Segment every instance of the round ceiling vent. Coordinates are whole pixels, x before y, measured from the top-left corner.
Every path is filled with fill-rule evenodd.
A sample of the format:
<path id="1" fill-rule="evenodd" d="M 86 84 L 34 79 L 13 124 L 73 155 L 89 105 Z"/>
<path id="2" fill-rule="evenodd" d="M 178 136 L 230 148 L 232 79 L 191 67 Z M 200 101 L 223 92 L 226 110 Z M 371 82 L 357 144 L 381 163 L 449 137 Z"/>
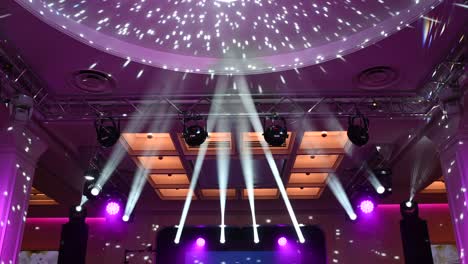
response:
<path id="1" fill-rule="evenodd" d="M 77 89 L 87 93 L 98 94 L 111 93 L 115 87 L 115 80 L 108 74 L 99 71 L 93 70 L 81 70 L 72 74 L 72 76 L 70 80 L 70 84 Z"/>
<path id="2" fill-rule="evenodd" d="M 367 69 L 363 71 L 357 76 L 356 81 L 358 87 L 362 89 L 369 90 L 380 90 L 389 87 L 393 85 L 399 80 L 399 76 L 398 72 L 394 69 L 390 67 L 386 66 L 377 66 L 379 67 L 374 67 Z"/>

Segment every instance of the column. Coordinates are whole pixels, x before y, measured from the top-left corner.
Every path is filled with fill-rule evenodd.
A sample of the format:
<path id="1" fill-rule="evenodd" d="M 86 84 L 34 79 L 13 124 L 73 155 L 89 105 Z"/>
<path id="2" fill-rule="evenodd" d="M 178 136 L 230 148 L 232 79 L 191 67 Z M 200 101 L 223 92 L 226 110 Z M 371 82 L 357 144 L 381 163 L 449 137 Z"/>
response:
<path id="1" fill-rule="evenodd" d="M 0 264 L 12 264 L 17 263 L 18 255 L 21 247 L 23 232 L 27 214 L 30 192 L 37 160 L 46 149 L 46 144 L 28 130 L 22 127 L 7 127 L 0 130 Z"/>
<path id="2" fill-rule="evenodd" d="M 458 249 L 460 258 L 462 264 L 468 263 L 468 258 L 464 250 L 468 248 L 468 214 L 467 207 L 468 193 L 466 192 L 468 180 L 468 131 L 459 131 L 446 142 L 441 149 L 441 161 L 447 192 L 447 196 Z"/>

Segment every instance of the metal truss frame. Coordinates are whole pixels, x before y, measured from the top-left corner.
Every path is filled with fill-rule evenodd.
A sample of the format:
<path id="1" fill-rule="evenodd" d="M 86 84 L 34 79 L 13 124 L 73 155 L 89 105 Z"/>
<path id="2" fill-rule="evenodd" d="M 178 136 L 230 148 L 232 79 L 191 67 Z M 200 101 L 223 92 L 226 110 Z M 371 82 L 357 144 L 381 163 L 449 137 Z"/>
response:
<path id="1" fill-rule="evenodd" d="M 168 118 L 180 118 L 184 115 L 195 115 L 206 117 L 211 114 L 209 110 L 211 104 L 222 101 L 222 109 L 217 115 L 228 118 L 232 117 L 247 116 L 254 113 L 229 111 L 240 104 L 243 94 L 210 94 L 158 95 L 141 97 L 135 96 L 97 98 L 92 96 L 62 97 L 55 97 L 50 95 L 46 86 L 33 72 L 21 58 L 12 50 L 7 50 L 4 45 L 0 45 L 0 62 L 3 66 L 0 71 L 0 96 L 7 98 L 19 93 L 27 94 L 34 99 L 36 116 L 45 121 L 66 121 L 93 120 L 98 117 L 105 116 L 124 119 L 139 118 L 147 119 Z M 274 113 L 282 116 L 287 119 L 303 117 L 308 118 L 320 118 L 346 116 L 353 115 L 357 110 L 367 116 L 375 118 L 423 118 L 429 115 L 439 104 L 441 90 L 451 89 L 466 68 L 466 44 L 467 40 L 462 37 L 457 45 L 441 63 L 436 66 L 431 77 L 418 94 L 410 95 L 386 96 L 325 97 L 311 94 L 251 94 L 260 117 L 268 117 Z M 157 109 L 168 109 L 164 113 Z"/>

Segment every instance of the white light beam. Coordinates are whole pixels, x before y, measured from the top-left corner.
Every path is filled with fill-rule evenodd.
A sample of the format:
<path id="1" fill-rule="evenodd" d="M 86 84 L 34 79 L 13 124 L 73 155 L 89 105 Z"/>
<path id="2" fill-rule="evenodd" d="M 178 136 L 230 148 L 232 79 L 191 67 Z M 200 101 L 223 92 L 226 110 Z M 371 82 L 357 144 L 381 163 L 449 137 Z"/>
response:
<path id="1" fill-rule="evenodd" d="M 229 149 L 225 147 L 221 148 L 220 146 L 217 151 L 217 169 L 219 189 L 220 198 L 221 220 L 221 227 L 220 242 L 224 244 L 226 240 L 225 237 L 225 210 L 227 197 L 227 190 L 229 173 L 230 159 L 229 153 Z M 221 119 L 218 123 L 219 128 L 229 130 L 229 123 L 225 119 Z"/>
<path id="2" fill-rule="evenodd" d="M 275 180 L 281 195 L 283 199 L 292 222 L 300 242 L 303 243 L 306 241 L 303 235 L 288 196 L 280 175 L 279 171 L 269 147 L 266 141 L 260 140 L 261 145 L 269 165 L 272 171 Z M 237 86 L 240 90 L 241 95 L 240 95 L 242 103 L 246 109 L 250 114 L 249 117 L 252 124 L 256 133 L 262 133 L 263 131 L 262 125 L 254 104 L 251 96 L 248 89 L 248 85 L 244 77 L 238 77 L 239 82 Z"/>
<path id="3" fill-rule="evenodd" d="M 258 234 L 255 209 L 254 190 L 254 168 L 252 160 L 252 155 L 251 150 L 249 146 L 242 146 L 243 142 L 242 138 L 242 134 L 248 130 L 248 124 L 246 119 L 238 119 L 237 129 L 238 141 L 238 149 L 243 150 L 240 153 L 240 157 L 242 170 L 247 191 L 249 204 L 251 212 L 253 230 L 254 240 L 255 244 L 259 242 L 259 238 Z"/>

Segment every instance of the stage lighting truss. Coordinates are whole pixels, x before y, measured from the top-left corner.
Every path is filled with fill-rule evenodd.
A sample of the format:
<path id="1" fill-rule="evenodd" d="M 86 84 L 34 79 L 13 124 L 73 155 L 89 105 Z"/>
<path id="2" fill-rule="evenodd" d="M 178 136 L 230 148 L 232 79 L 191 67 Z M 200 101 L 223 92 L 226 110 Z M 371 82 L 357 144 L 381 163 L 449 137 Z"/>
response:
<path id="1" fill-rule="evenodd" d="M 168 96 L 153 95 L 143 97 L 139 96 L 122 98 L 106 96 L 105 98 L 88 96 L 70 97 L 49 96 L 47 89 L 14 51 L 13 47 L 7 47 L 8 43 L 1 43 L 0 48 L 0 63 L 11 65 L 10 70 L 0 67 L 0 82 L 3 88 L 0 92 L 0 97 L 5 99 L 12 98 L 18 91 L 33 98 L 34 108 L 42 117 L 44 121 L 56 121 L 93 120 L 92 112 L 102 117 L 102 113 L 112 113 L 112 117 L 119 118 L 131 118 L 135 113 L 139 113 L 139 118 L 159 118 L 164 119 L 171 118 L 176 119 L 180 118 L 180 110 L 196 108 L 202 118 L 208 116 L 211 103 L 218 95 L 206 95 L 188 94 Z M 442 62 L 435 67 L 433 73 L 418 95 L 408 95 L 377 97 L 368 96 L 354 97 L 322 97 L 311 94 L 286 93 L 282 94 L 252 94 L 253 99 L 260 117 L 266 117 L 270 115 L 272 107 L 281 116 L 287 119 L 308 117 L 306 118 L 341 116 L 351 116 L 356 108 L 364 115 L 369 118 L 383 118 L 396 117 L 421 119 L 429 116 L 432 112 L 433 107 L 439 103 L 439 95 L 450 83 L 454 83 L 463 75 L 466 64 L 463 55 L 468 39 L 464 38 L 455 46 Z M 169 104 L 172 110 L 166 113 L 159 113 L 155 111 L 145 111 L 155 104 Z M 235 113 L 221 112 L 216 115 L 233 117 L 244 116 L 249 113 Z M 239 98 L 233 95 L 225 99 L 226 104 L 239 102 Z M 294 105 L 294 111 L 289 110 Z M 374 106 L 377 103 L 378 109 Z"/>
<path id="2" fill-rule="evenodd" d="M 183 119 L 183 137 L 186 143 L 191 147 L 197 147 L 203 144 L 207 138 L 208 137 L 208 133 L 206 129 L 206 124 L 202 125 L 198 124 L 204 121 L 203 117 L 196 115 L 198 116 L 184 116 Z"/>

